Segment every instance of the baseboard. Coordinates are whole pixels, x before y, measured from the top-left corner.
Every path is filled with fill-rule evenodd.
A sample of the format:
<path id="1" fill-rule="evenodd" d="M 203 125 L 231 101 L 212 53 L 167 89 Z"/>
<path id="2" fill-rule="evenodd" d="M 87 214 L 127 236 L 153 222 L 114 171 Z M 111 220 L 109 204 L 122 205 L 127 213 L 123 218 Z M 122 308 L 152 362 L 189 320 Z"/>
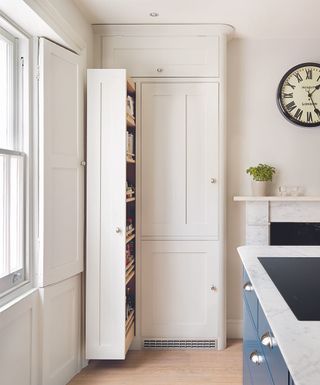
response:
<path id="1" fill-rule="evenodd" d="M 242 320 L 232 319 L 228 319 L 227 322 L 227 338 L 232 338 L 230 339 L 237 338 L 242 338 L 243 335 L 242 330 L 243 321 Z"/>

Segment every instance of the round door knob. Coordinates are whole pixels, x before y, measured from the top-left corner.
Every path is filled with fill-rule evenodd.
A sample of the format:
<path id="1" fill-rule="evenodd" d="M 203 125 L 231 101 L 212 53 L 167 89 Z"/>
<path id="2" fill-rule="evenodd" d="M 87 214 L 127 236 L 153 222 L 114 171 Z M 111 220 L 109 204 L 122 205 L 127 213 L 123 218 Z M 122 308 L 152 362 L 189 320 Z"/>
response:
<path id="1" fill-rule="evenodd" d="M 255 351 L 250 354 L 250 358 L 251 362 L 257 365 L 260 365 L 263 361 L 263 359 L 261 355 L 256 351 Z"/>
<path id="2" fill-rule="evenodd" d="M 268 331 L 261 336 L 260 340 L 263 345 L 269 347 L 271 350 L 274 347 L 275 341 L 272 335 L 269 331 Z"/>
<path id="3" fill-rule="evenodd" d="M 251 283 L 252 282 L 246 282 L 243 287 L 244 291 L 251 292 L 249 291 L 254 291 L 253 287 Z"/>
<path id="4" fill-rule="evenodd" d="M 121 233 L 121 229 L 118 227 L 116 227 L 116 231 L 115 229 L 116 233 Z"/>
<path id="5" fill-rule="evenodd" d="M 214 178 L 211 178 L 210 181 L 213 185 L 214 184 L 218 181 Z"/>
<path id="6" fill-rule="evenodd" d="M 161 68 L 157 68 L 157 72 L 159 73 L 163 72 L 163 69 Z"/>

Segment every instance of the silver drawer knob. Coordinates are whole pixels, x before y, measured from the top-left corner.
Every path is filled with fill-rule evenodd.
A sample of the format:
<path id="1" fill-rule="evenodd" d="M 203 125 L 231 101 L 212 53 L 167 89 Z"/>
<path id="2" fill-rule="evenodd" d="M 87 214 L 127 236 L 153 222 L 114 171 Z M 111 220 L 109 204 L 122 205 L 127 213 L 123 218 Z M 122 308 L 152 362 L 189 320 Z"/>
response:
<path id="1" fill-rule="evenodd" d="M 253 287 L 251 283 L 252 282 L 246 282 L 243 287 L 244 291 L 251 292 L 249 291 L 254 291 Z"/>
<path id="2" fill-rule="evenodd" d="M 119 234 L 120 232 L 121 234 L 121 229 L 118 227 L 117 226 L 115 231 L 117 231 L 115 232 Z"/>
<path id="3" fill-rule="evenodd" d="M 80 162 L 81 167 L 82 166 L 86 166 L 86 160 L 85 162 L 84 160 Z"/>
<path id="4" fill-rule="evenodd" d="M 214 178 L 211 178 L 210 181 L 213 185 L 214 184 L 218 181 Z"/>
<path id="5" fill-rule="evenodd" d="M 214 285 L 213 285 L 210 287 L 211 291 L 216 291 L 217 289 L 218 288 Z"/>
<path id="6" fill-rule="evenodd" d="M 250 354 L 250 358 L 251 362 L 257 365 L 258 365 L 262 364 L 263 360 L 262 356 L 256 351 L 255 351 Z"/>
<path id="7" fill-rule="evenodd" d="M 157 68 L 157 72 L 159 73 L 163 72 L 163 69 L 161 68 Z"/>
<path id="8" fill-rule="evenodd" d="M 275 345 L 275 340 L 271 333 L 268 331 L 261 336 L 260 340 L 263 345 L 269 347 L 271 350 Z"/>

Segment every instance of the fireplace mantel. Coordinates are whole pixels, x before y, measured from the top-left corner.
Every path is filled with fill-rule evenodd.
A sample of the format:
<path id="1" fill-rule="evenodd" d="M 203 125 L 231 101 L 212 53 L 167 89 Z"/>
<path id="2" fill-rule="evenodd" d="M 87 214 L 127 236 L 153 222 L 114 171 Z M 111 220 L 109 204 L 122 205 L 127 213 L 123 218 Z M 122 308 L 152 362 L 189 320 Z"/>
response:
<path id="1" fill-rule="evenodd" d="M 320 196 L 266 196 L 262 197 L 250 196 L 235 196 L 233 201 L 241 202 L 245 202 L 246 208 L 246 245 L 270 245 L 270 223 L 277 222 L 316 223 L 320 223 Z"/>
<path id="2" fill-rule="evenodd" d="M 251 202 L 258 201 L 256 202 L 266 201 L 275 202 L 275 201 L 284 202 L 282 201 L 289 202 L 295 201 L 300 202 L 320 202 L 320 196 L 235 196 L 233 201 L 240 201 Z"/>

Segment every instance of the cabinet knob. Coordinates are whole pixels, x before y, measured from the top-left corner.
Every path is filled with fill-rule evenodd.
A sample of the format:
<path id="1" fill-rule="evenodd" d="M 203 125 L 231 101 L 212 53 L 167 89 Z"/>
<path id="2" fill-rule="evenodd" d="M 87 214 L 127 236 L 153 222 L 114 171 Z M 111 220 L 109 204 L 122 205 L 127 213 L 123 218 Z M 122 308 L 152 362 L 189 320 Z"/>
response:
<path id="1" fill-rule="evenodd" d="M 251 292 L 249 291 L 254 291 L 253 287 L 251 283 L 252 282 L 246 282 L 243 287 L 244 291 Z"/>
<path id="2" fill-rule="evenodd" d="M 210 288 L 212 292 L 213 291 L 216 291 L 217 289 L 217 288 L 213 283 Z"/>
<path id="3" fill-rule="evenodd" d="M 269 347 L 271 349 L 275 346 L 275 342 L 274 338 L 270 332 L 268 331 L 261 336 L 260 340 L 263 345 Z"/>
<path id="4" fill-rule="evenodd" d="M 214 184 L 218 181 L 214 178 L 211 178 L 210 181 L 210 183 Z"/>
<path id="5" fill-rule="evenodd" d="M 116 233 L 121 233 L 121 229 L 118 227 L 116 227 L 116 231 L 115 229 Z"/>
<path id="6" fill-rule="evenodd" d="M 163 72 L 163 68 L 158 68 L 155 70 L 159 73 Z"/>
<path id="7" fill-rule="evenodd" d="M 86 166 L 86 160 L 85 162 L 84 160 L 80 162 L 81 167 L 82 166 Z"/>
<path id="8" fill-rule="evenodd" d="M 263 360 L 262 356 L 257 352 L 259 351 L 254 351 L 250 354 L 250 358 L 251 362 L 257 365 L 258 365 L 262 364 Z"/>

